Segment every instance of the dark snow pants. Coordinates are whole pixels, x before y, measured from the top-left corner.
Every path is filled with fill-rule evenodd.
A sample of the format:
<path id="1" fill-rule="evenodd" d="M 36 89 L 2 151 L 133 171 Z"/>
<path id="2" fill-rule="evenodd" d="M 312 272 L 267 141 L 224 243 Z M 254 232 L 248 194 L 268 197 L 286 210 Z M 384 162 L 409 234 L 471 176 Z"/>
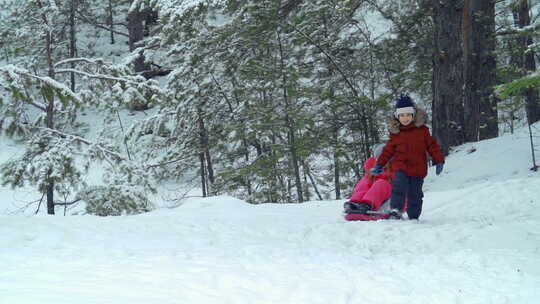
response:
<path id="1" fill-rule="evenodd" d="M 409 219 L 418 219 L 422 211 L 423 197 L 423 193 L 422 188 L 424 179 L 420 177 L 408 176 L 403 170 L 397 170 L 395 178 L 393 182 L 393 187 L 391 201 L 391 208 L 395 208 L 401 210 L 403 209 L 406 197 L 408 200 L 408 207 L 407 212 Z"/>

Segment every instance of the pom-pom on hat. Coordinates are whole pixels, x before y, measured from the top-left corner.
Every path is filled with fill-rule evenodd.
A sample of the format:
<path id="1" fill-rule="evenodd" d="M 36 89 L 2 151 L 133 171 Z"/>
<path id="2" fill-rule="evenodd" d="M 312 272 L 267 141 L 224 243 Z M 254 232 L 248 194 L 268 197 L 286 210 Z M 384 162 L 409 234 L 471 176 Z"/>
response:
<path id="1" fill-rule="evenodd" d="M 408 95 L 404 94 L 403 94 L 396 100 L 395 113 L 395 117 L 398 118 L 399 114 L 408 113 L 410 113 L 414 115 L 416 111 L 412 100 Z"/>

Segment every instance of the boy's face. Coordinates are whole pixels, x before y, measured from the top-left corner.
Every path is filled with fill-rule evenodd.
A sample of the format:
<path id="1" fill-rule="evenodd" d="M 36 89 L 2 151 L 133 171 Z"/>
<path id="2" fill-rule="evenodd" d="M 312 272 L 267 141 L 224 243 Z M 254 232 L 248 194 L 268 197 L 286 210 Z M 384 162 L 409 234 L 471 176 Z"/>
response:
<path id="1" fill-rule="evenodd" d="M 398 119 L 401 124 L 405 126 L 409 125 L 413 120 L 414 117 L 412 113 L 402 113 L 398 115 Z"/>

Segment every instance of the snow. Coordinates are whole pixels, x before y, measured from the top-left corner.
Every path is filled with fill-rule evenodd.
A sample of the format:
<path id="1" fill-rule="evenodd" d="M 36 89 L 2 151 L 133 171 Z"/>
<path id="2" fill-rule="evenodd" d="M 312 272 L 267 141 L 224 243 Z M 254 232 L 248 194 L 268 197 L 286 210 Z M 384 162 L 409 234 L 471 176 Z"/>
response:
<path id="1" fill-rule="evenodd" d="M 0 193 L 3 203 L 0 218 L 0 303 L 80 303 L 403 303 L 535 303 L 540 295 L 540 174 L 528 170 L 531 166 L 529 141 L 524 129 L 515 134 L 459 147 L 448 159 L 443 174 L 435 177 L 432 168 L 425 184 L 424 210 L 420 221 L 345 222 L 341 216 L 342 201 L 315 201 L 302 204 L 275 204 L 251 205 L 232 197 L 189 198 L 176 208 L 161 208 L 138 216 L 100 217 L 85 215 L 64 216 L 24 215 L 9 202 L 23 195 L 4 188 Z M 8 143 L 0 153 L 3 160 L 17 151 L 17 145 Z"/>
<path id="2" fill-rule="evenodd" d="M 392 35 L 389 32 L 393 25 L 393 23 L 387 19 L 384 18 L 378 11 L 367 9 L 359 9 L 353 18 L 358 22 L 356 26 L 361 28 L 367 36 L 368 34 L 370 39 L 374 41 L 387 38 Z M 359 28 L 351 27 L 348 32 L 341 33 L 341 38 L 345 38 L 347 35 L 352 33 L 358 30 Z"/>
<path id="3" fill-rule="evenodd" d="M 229 196 L 184 199 L 179 206 L 166 200 L 188 192 L 176 184 L 162 185 L 160 195 L 151 195 L 159 209 L 138 216 L 100 217 L 80 214 L 80 207 L 70 210 L 70 215 L 45 216 L 42 205 L 39 215 L 34 215 L 35 205 L 25 209 L 27 203 L 40 197 L 32 187 L 18 191 L 0 186 L 0 304 L 164 303 L 432 303 L 537 303 L 540 296 L 540 173 L 533 173 L 527 131 L 521 129 L 515 134 L 458 147 L 448 158 L 442 175 L 436 177 L 432 169 L 425 181 L 424 210 L 420 221 L 345 222 L 341 213 L 343 201 L 314 201 L 303 204 L 275 204 L 253 205 Z M 126 37 L 116 35 L 117 43 L 109 46 L 106 33 L 98 37 L 81 37 L 79 43 L 99 45 L 106 60 L 121 61 L 117 55 L 127 50 Z M 375 13 L 354 16 L 362 27 L 373 33 L 372 39 L 383 39 L 391 24 Z M 157 0 L 161 9 L 174 11 L 176 18 L 204 0 Z M 24 151 L 19 144 L 0 136 L 0 164 Z M 86 178 L 91 185 L 102 182 L 103 168 L 94 168 Z M 209 24 L 221 27 L 230 21 L 228 16 L 216 14 Z M 353 27 L 342 32 L 344 36 L 351 34 Z"/>

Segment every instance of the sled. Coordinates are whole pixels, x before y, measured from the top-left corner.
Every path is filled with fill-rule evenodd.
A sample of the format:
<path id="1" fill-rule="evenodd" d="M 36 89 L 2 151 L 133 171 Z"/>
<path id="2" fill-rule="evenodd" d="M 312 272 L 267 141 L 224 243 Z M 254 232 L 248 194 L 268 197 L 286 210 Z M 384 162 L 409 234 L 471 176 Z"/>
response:
<path id="1" fill-rule="evenodd" d="M 372 221 L 385 220 L 390 218 L 390 198 L 383 203 L 379 209 L 373 210 L 369 209 L 372 207 L 368 204 L 360 204 L 348 202 L 344 203 L 344 216 L 345 220 L 350 221 Z M 407 207 L 407 202 L 403 210 L 406 211 Z M 366 209 L 364 205 L 368 205 Z M 351 207 L 357 207 L 355 208 L 349 208 Z M 353 204 L 352 206 L 348 204 Z"/>
<path id="2" fill-rule="evenodd" d="M 373 221 L 389 219 L 390 215 L 388 214 L 377 213 L 373 214 L 365 213 L 349 213 L 344 216 L 345 220 L 350 221 Z"/>

